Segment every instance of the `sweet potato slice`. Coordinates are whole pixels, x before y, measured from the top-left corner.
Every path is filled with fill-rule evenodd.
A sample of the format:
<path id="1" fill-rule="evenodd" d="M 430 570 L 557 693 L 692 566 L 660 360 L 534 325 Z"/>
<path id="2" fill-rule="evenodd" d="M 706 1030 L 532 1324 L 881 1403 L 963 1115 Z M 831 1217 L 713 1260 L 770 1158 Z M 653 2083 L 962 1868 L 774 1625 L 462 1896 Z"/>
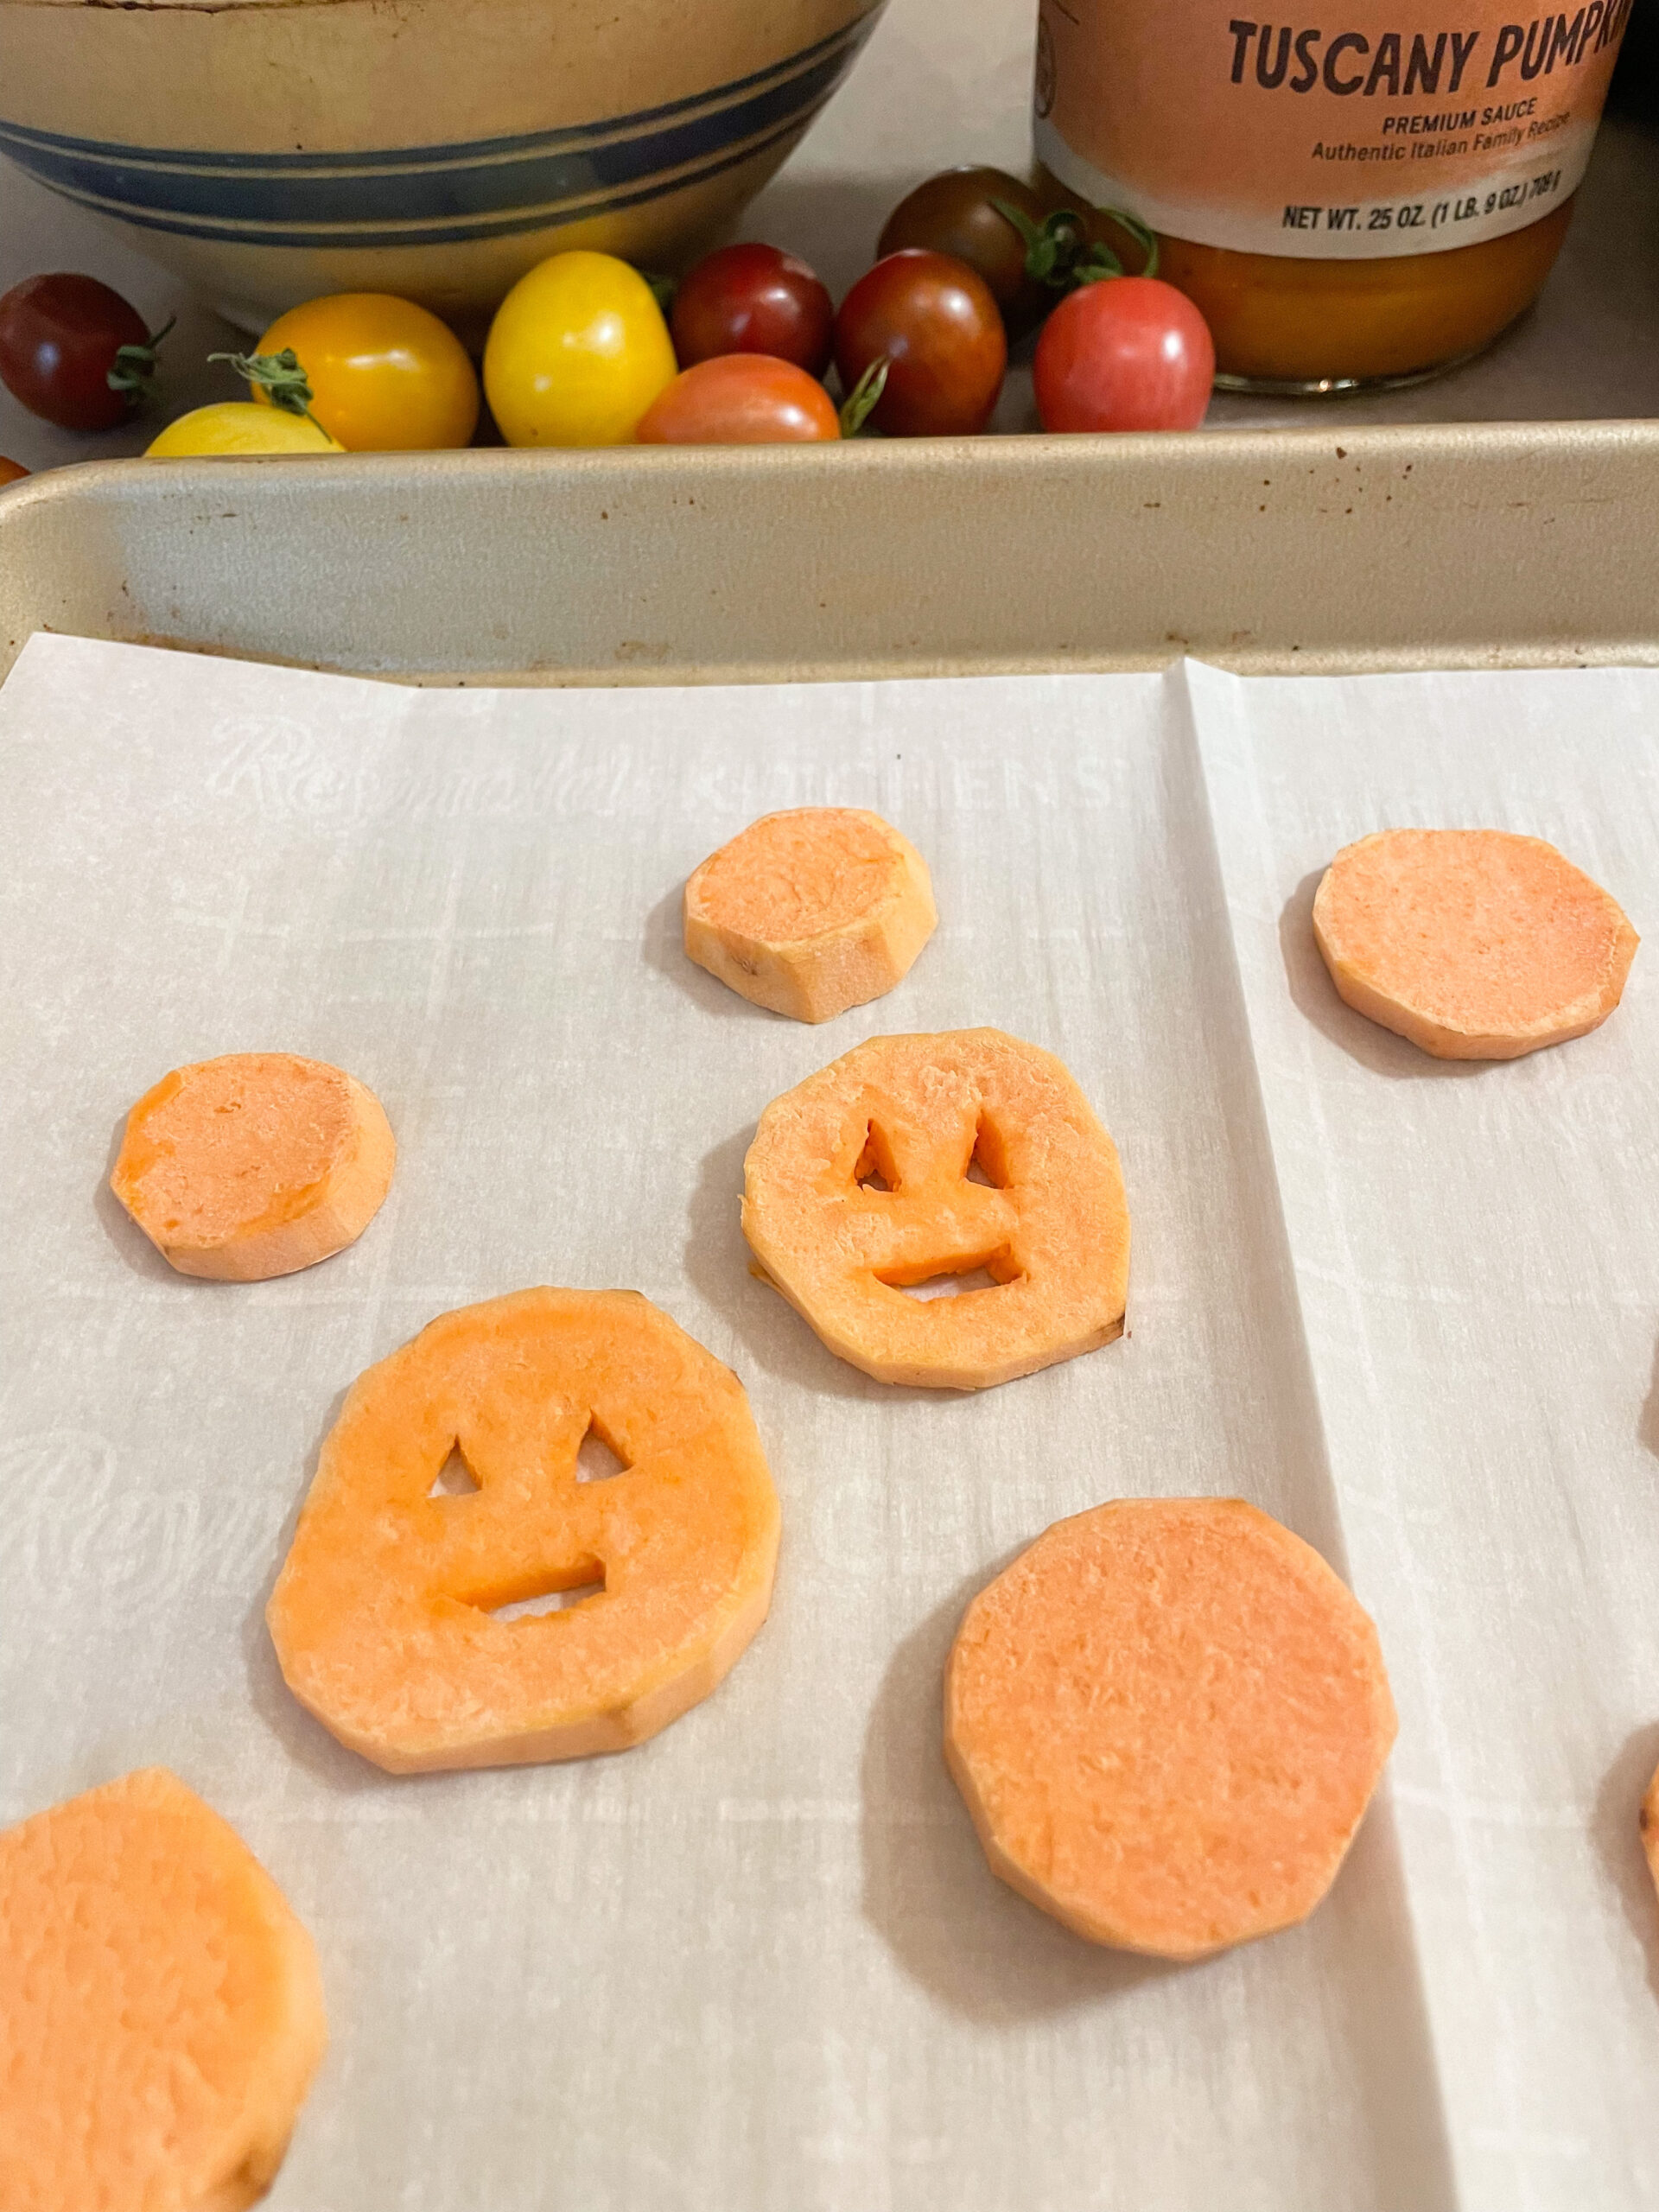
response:
<path id="1" fill-rule="evenodd" d="M 805 1022 L 818 1023 L 887 993 L 904 977 L 934 929 L 937 915 L 927 866 L 910 842 L 874 812 L 847 808 L 805 808 L 762 817 L 700 865 L 687 883 L 684 897 L 684 947 L 687 956 L 741 995 L 762 1007 Z"/>
<path id="2" fill-rule="evenodd" d="M 171 1266 L 188 1275 L 231 1281 L 262 1280 L 306 1268 L 344 1249 L 362 1233 L 386 1196 L 395 1164 L 396 1143 L 379 1101 L 362 1084 L 337 1068 L 285 1053 L 226 1055 L 171 1071 L 133 1106 L 111 1180 L 116 1196 Z"/>
<path id="3" fill-rule="evenodd" d="M 1395 1714 L 1374 1626 L 1320 1555 L 1276 1522 L 1240 1500 L 1114 1502 L 1054 1525 L 971 1601 L 950 1656 L 945 1675 L 945 1754 L 994 1871 L 1028 1899 L 1090 1941 L 1173 1959 L 1192 1959 L 1300 1922 L 1325 1895 L 1370 1799 L 1396 1732 Z"/>
<path id="4" fill-rule="evenodd" d="M 1313 905 L 1314 937 L 1340 996 L 1354 1009 L 1443 1059 L 1508 1059 L 1584 1034 L 1604 1021 L 1619 1001 L 1638 938 L 1612 897 L 1543 840 L 1492 830 L 1394 830 L 1376 833 L 1340 851 L 1320 883 Z"/>
<path id="5" fill-rule="evenodd" d="M 639 1294 L 537 1288 L 450 1313 L 358 1379 L 328 1439 L 266 1616 L 288 1686 L 341 1742 L 391 1772 L 550 1761 L 622 1749 L 645 1739 L 713 1691 L 760 1628 L 769 1607 L 779 1535 L 779 1504 L 745 1394 L 735 1376 Z M 624 1464 L 608 1480 L 580 1479 L 579 1451 L 591 1430 Z M 561 1611 L 498 1618 L 504 1608 L 588 1592 Z M 461 1482 L 440 1481 L 454 1453 L 462 1464 Z"/>
<path id="6" fill-rule="evenodd" d="M 327 2039 L 321 1981 L 312 1942 L 268 1875 L 227 1825 L 168 1770 L 138 1770 L 41 1813 L 0 1834 L 0 2205 L 16 2212 L 235 2212 L 269 2188 Z"/>
<path id="7" fill-rule="evenodd" d="M 1639 1829 L 1656 1890 L 1659 1891 L 1659 1770 L 1656 1770 L 1640 1808 L 1638 1819 Z"/>
<path id="8" fill-rule="evenodd" d="M 1117 1152 L 1072 1077 L 1055 1056 L 993 1029 L 872 1039 L 771 1103 L 763 1114 L 745 1163 L 744 1232 L 768 1278 L 836 1354 L 881 1382 L 968 1389 L 992 1386 L 1103 1345 L 1122 1333 L 1127 1296 L 1129 1223 Z M 967 1277 L 983 1269 L 987 1286 L 925 1300 L 905 1293 L 937 1277 Z"/>

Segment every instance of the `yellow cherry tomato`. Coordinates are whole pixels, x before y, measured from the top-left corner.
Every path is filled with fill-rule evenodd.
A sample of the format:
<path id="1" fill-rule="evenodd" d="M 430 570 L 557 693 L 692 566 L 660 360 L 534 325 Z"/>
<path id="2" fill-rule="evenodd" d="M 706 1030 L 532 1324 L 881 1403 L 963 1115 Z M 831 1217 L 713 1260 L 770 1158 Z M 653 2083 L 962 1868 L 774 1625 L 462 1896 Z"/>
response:
<path id="1" fill-rule="evenodd" d="M 311 413 L 342 446 L 355 452 L 464 448 L 474 435 L 480 404 L 478 378 L 465 349 L 446 324 L 422 307 L 389 294 L 346 293 L 318 298 L 284 313 L 263 335 L 256 350 L 262 355 L 293 349 L 312 389 Z M 256 402 L 269 405 L 268 394 L 256 389 Z"/>
<path id="2" fill-rule="evenodd" d="M 498 425 L 510 446 L 598 447 L 630 442 L 647 409 L 678 372 L 676 356 L 664 319 L 645 280 L 628 264 L 609 255 L 580 251 L 555 255 L 530 270 L 506 296 L 492 324 L 484 356 L 484 386 Z"/>
<path id="3" fill-rule="evenodd" d="M 307 417 L 247 402 L 222 402 L 196 409 L 168 425 L 146 449 L 148 457 L 188 457 L 207 455 L 340 452 L 345 449 Z"/>

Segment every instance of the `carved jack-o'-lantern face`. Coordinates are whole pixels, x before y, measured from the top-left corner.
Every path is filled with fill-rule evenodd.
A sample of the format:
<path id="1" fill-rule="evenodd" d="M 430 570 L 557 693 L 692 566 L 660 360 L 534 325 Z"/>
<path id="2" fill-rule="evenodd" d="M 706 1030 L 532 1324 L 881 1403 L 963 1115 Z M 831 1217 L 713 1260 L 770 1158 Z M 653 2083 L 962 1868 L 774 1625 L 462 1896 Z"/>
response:
<path id="1" fill-rule="evenodd" d="M 1002 1382 L 1106 1344 L 1122 1332 L 1130 1230 L 1116 1150 L 1071 1075 L 1054 1056 L 991 1029 L 871 1039 L 772 1103 L 763 1116 L 746 1162 L 745 1233 L 769 1278 L 837 1355 L 882 1381 L 973 1389 Z M 923 1299 L 906 1294 L 938 1277 L 966 1277 L 982 1269 L 990 1281 L 955 1296 Z"/>
<path id="2" fill-rule="evenodd" d="M 267 1615 L 288 1686 L 345 1743 L 392 1771 L 558 1759 L 626 1747 L 653 1733 L 714 1688 L 761 1624 L 769 1603 L 779 1530 L 777 1499 L 742 1387 L 730 1372 L 639 1294 L 535 1289 L 448 1313 L 358 1380 L 328 1440 Z M 578 1452 L 591 1432 L 623 1463 L 611 1480 L 583 1481 Z M 544 1614 L 527 1610 L 531 1601 L 581 1593 L 580 1601 Z"/>

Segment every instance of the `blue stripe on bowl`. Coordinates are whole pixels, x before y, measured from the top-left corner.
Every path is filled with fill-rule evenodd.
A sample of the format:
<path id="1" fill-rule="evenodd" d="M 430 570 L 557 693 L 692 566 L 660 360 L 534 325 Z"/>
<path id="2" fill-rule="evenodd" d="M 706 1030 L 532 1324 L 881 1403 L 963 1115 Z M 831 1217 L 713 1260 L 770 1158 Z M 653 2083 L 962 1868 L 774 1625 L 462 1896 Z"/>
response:
<path id="1" fill-rule="evenodd" d="M 288 172 L 322 174 L 357 168 L 416 168 L 448 162 L 472 163 L 499 155 L 514 156 L 575 146 L 641 130 L 747 93 L 832 54 L 860 46 L 872 29 L 880 0 L 873 0 L 862 14 L 842 29 L 759 72 L 675 101 L 593 123 L 528 134 L 399 149 L 302 152 L 246 152 L 130 148 L 54 133 L 0 118 L 0 138 L 49 151 L 78 153 L 97 160 L 115 157 L 135 165 L 226 171 L 245 169 L 275 175 Z"/>
<path id="2" fill-rule="evenodd" d="M 66 138 L 0 120 L 0 150 L 60 194 L 144 227 L 251 245 L 369 247 L 448 244 L 530 230 L 639 204 L 737 166 L 802 127 L 834 90 L 873 24 L 874 12 L 776 67 L 690 99 L 587 126 L 457 145 L 341 154 L 242 155 L 139 149 Z"/>
<path id="3" fill-rule="evenodd" d="M 63 197 L 137 227 L 231 245 L 332 250 L 442 246 L 526 233 L 600 217 L 663 198 L 726 173 L 798 135 L 823 103 L 821 99 L 774 131 L 717 159 L 645 183 L 633 189 L 525 209 L 487 219 L 377 229 L 340 224 L 327 228 L 261 227 L 143 214 L 123 204 L 54 187 Z"/>

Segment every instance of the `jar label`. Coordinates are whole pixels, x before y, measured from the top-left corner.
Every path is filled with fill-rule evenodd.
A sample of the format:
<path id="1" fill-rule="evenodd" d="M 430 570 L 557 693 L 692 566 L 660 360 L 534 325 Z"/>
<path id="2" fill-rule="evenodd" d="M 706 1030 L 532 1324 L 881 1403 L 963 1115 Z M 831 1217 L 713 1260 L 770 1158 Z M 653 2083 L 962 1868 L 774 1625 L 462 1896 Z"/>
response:
<path id="1" fill-rule="evenodd" d="M 1068 192 L 1095 206 L 1126 208 L 1157 230 L 1198 244 L 1306 259 L 1376 258 L 1452 249 L 1526 227 L 1562 203 L 1581 181 L 1632 0 L 1585 0 L 1577 8 L 1516 21 L 1508 8 L 1471 0 L 1461 15 L 1414 22 L 1394 0 L 1333 0 L 1332 14 L 1274 22 L 1238 12 L 1237 0 L 1040 0 L 1035 92 L 1035 151 Z"/>

